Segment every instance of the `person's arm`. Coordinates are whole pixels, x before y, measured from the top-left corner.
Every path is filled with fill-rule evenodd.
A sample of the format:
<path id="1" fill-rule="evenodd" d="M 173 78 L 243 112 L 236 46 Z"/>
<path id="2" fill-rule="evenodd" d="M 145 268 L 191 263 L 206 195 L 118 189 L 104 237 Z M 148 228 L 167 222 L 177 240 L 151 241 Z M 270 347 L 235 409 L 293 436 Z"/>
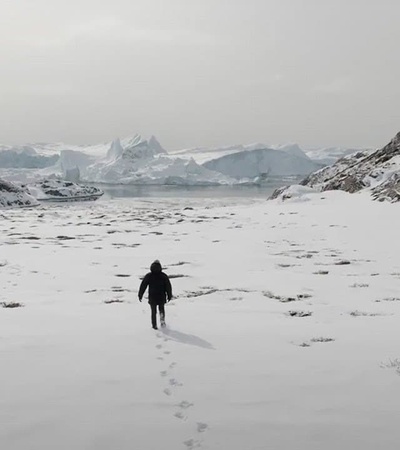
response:
<path id="1" fill-rule="evenodd" d="M 169 302 L 172 298 L 172 288 L 171 283 L 168 276 L 165 274 L 166 291 L 168 300 Z"/>
<path id="2" fill-rule="evenodd" d="M 139 297 L 139 301 L 141 301 L 147 287 L 149 283 L 150 274 L 147 274 L 143 279 L 140 285 L 138 296 Z"/>

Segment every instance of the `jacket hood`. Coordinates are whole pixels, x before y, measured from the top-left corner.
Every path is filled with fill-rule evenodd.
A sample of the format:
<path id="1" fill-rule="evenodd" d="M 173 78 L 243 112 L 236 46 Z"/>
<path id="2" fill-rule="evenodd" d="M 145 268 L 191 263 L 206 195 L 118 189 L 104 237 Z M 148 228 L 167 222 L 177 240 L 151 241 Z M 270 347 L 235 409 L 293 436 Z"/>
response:
<path id="1" fill-rule="evenodd" d="M 162 267 L 160 261 L 158 260 L 156 260 L 151 264 L 150 269 L 152 273 L 160 273 L 162 271 Z"/>

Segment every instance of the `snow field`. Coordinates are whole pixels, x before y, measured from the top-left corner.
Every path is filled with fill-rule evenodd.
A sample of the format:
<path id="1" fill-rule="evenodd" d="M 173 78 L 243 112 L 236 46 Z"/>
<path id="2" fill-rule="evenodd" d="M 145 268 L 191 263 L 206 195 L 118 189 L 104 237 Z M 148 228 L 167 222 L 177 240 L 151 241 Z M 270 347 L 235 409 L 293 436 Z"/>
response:
<path id="1" fill-rule="evenodd" d="M 0 218 L 0 303 L 21 302 L 22 308 L 0 308 L 1 395 L 0 402 L 0 444 L 6 450 L 86 449 L 221 449 L 234 450 L 283 449 L 316 450 L 396 448 L 400 435 L 396 421 L 400 380 L 394 368 L 385 368 L 398 356 L 398 319 L 400 312 L 400 264 L 397 241 L 400 210 L 394 205 L 372 202 L 367 195 L 334 193 L 304 194 L 306 201 L 269 202 L 246 199 L 211 199 L 206 207 L 202 200 L 100 200 L 94 204 L 48 205 L 29 210 L 6 210 Z M 153 259 L 160 259 L 173 284 L 175 298 L 167 307 L 167 329 L 151 330 L 148 304 L 137 301 L 137 288 Z"/>

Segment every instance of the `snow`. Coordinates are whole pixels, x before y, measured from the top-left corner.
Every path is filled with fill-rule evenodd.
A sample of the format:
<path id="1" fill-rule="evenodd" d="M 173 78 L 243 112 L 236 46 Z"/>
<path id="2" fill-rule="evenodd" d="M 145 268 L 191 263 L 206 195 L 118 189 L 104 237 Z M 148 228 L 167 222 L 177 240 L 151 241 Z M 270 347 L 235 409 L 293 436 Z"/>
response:
<path id="1" fill-rule="evenodd" d="M 95 200 L 103 195 L 103 191 L 95 187 L 80 185 L 73 182 L 54 179 L 47 179 L 27 186 L 27 191 L 40 202 L 41 201 L 61 201 L 84 200 Z"/>
<path id="2" fill-rule="evenodd" d="M 37 201 L 30 193 L 18 186 L 13 183 L 0 179 L 0 208 L 26 207 L 35 206 L 39 203 Z"/>
<path id="3" fill-rule="evenodd" d="M 42 201 L 72 201 L 95 200 L 103 195 L 103 191 L 95 187 L 82 185 L 69 181 L 65 181 L 57 179 L 47 179 L 35 182 L 31 184 L 20 186 L 0 179 L 0 208 L 24 207 L 29 206 L 36 206 Z"/>
<path id="4" fill-rule="evenodd" d="M 191 199 L 101 200 L 93 204 L 43 205 L 36 209 L 3 211 L 0 217 L 0 303 L 21 302 L 22 308 L 0 308 L 1 395 L 0 420 L 0 441 L 5 450 L 79 450 L 230 449 L 319 450 L 397 448 L 400 435 L 397 418 L 400 379 L 397 373 L 400 266 L 397 243 L 400 209 L 394 204 L 373 202 L 366 194 L 351 195 L 340 192 L 307 193 L 308 201 L 287 200 L 219 199 L 204 201 Z M 167 307 L 167 330 L 152 331 L 148 305 L 136 301 L 140 279 L 156 257 L 161 260 L 172 280 L 175 298 Z"/>
<path id="5" fill-rule="evenodd" d="M 314 189 L 307 186 L 297 185 L 291 185 L 289 186 L 284 186 L 275 190 L 275 191 L 271 197 L 271 199 L 278 199 L 282 201 L 286 201 L 289 199 L 292 201 L 296 200 L 299 201 L 307 201 L 311 200 L 316 192 Z"/>
<path id="6" fill-rule="evenodd" d="M 365 151 L 352 154 L 340 159 L 333 165 L 322 169 L 308 176 L 301 184 L 310 186 L 318 190 L 331 190 L 340 189 L 350 192 L 357 192 L 361 190 L 365 190 L 371 192 L 374 198 L 381 201 L 387 200 L 395 202 L 400 200 L 400 132 L 386 146 L 373 152 Z"/>

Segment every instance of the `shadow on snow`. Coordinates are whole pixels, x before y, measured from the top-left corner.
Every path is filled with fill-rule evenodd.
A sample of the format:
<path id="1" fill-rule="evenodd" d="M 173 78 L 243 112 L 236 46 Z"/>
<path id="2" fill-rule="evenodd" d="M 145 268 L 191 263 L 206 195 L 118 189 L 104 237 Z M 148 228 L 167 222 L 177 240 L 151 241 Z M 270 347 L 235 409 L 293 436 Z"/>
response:
<path id="1" fill-rule="evenodd" d="M 207 341 L 201 338 L 194 335 L 188 334 L 178 331 L 167 328 L 163 328 L 162 331 L 168 338 L 174 341 L 189 345 L 191 345 L 211 350 L 215 350 L 213 345 Z"/>

